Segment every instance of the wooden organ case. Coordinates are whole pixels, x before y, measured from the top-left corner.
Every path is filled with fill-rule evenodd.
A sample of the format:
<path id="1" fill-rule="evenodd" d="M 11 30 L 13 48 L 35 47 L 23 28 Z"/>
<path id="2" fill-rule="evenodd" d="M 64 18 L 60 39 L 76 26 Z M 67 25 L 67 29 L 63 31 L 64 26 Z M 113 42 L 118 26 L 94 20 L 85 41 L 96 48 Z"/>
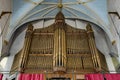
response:
<path id="1" fill-rule="evenodd" d="M 18 53 L 15 57 L 11 71 L 19 70 L 20 72 L 27 73 L 43 73 L 47 74 L 46 77 L 50 79 L 50 78 L 55 77 L 64 77 L 72 79 L 72 78 L 77 79 L 77 76 L 86 74 L 87 73 L 93 73 L 101 71 L 107 71 L 107 67 L 104 55 L 97 50 L 95 43 L 93 31 L 91 26 L 89 23 L 86 27 L 86 29 L 87 30 L 74 28 L 69 25 L 65 23 L 65 19 L 63 14 L 60 12 L 56 15 L 55 19 L 55 23 L 47 27 L 38 29 L 33 29 L 33 28 L 32 24 L 29 25 L 27 30 L 26 33 L 25 39 L 24 46 L 21 52 Z"/>

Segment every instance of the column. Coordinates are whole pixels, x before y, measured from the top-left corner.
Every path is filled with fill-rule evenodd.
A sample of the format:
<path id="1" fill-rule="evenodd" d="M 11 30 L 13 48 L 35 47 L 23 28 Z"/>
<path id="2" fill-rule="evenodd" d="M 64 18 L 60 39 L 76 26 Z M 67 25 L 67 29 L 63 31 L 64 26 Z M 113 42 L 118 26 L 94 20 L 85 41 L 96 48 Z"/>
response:
<path id="1" fill-rule="evenodd" d="M 90 24 L 89 24 L 86 26 L 87 30 L 88 38 L 90 50 L 91 52 L 93 62 L 95 70 L 97 71 L 101 70 L 101 67 L 100 60 L 96 46 L 94 38 L 94 33 Z"/>
<path id="2" fill-rule="evenodd" d="M 24 45 L 22 51 L 20 63 L 20 72 L 24 72 L 24 71 L 26 64 L 29 52 L 31 41 L 33 31 L 33 27 L 32 24 L 30 24 L 28 25 L 28 29 L 27 29 L 25 38 Z"/>
<path id="3" fill-rule="evenodd" d="M 110 55 L 105 55 L 105 57 L 109 71 L 111 73 L 116 73 L 116 72 L 112 59 Z"/>

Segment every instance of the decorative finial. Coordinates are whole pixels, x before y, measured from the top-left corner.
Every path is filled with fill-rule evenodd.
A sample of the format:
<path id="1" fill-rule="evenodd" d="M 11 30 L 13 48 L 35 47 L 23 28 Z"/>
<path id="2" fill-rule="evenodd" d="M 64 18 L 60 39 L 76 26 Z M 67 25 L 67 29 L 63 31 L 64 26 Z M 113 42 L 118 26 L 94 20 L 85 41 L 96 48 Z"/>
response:
<path id="1" fill-rule="evenodd" d="M 30 24 L 28 24 L 28 29 L 26 30 L 31 30 L 32 32 L 33 28 L 33 26 L 30 22 Z"/>
<path id="2" fill-rule="evenodd" d="M 59 11 L 55 18 L 55 22 L 65 22 L 65 18 L 62 12 L 60 11 Z"/>
<path id="3" fill-rule="evenodd" d="M 92 31 L 92 28 L 89 22 L 86 27 L 87 31 Z"/>

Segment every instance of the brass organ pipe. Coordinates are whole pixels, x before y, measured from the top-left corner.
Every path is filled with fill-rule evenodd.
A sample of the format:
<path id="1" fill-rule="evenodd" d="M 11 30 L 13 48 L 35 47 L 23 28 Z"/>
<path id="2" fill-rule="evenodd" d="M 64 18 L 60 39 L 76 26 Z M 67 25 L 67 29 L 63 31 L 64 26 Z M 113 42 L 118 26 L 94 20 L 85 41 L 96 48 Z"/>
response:
<path id="1" fill-rule="evenodd" d="M 46 47 L 46 42 L 47 44 L 46 39 L 46 34 L 43 39 L 44 43 L 43 45 L 44 45 L 43 52 L 45 55 Z"/>
<path id="2" fill-rule="evenodd" d="M 60 42 L 59 40 L 60 44 L 59 42 L 59 48 L 60 46 L 59 51 L 60 61 L 60 65 L 58 66 L 62 66 L 62 53 L 63 55 L 62 50 L 62 46 L 61 48 L 62 44 L 62 29 L 59 29 L 60 33 L 59 31 L 60 35 L 60 40 L 59 38 Z"/>
<path id="3" fill-rule="evenodd" d="M 62 40 L 63 44 L 62 42 L 63 46 L 62 44 L 63 48 L 62 46 L 63 50 L 62 48 L 63 52 L 61 53 L 63 53 L 62 56 L 63 60 L 62 58 L 63 61 L 62 62 L 63 66 L 62 64 L 63 68 L 65 65 L 65 59 L 66 51 L 65 53 L 66 49 L 65 51 L 66 47 L 64 46 L 66 46 L 65 41 L 65 31 L 63 29 L 62 31 L 63 39 L 62 37 L 63 41 Z"/>
<path id="4" fill-rule="evenodd" d="M 57 48 L 59 46 L 58 43 L 59 43 L 58 39 L 59 41 L 58 36 L 59 38 L 58 33 L 58 29 L 56 32 L 57 36 L 56 34 L 56 42 L 57 44 L 56 45 L 56 66 L 59 66 L 59 51 L 58 53 L 59 49 L 58 51 L 59 48 Z"/>
<path id="5" fill-rule="evenodd" d="M 41 51 L 42 49 L 41 45 L 42 47 L 42 36 L 40 36 L 41 40 L 40 38 L 40 46 L 39 50 L 41 54 L 43 52 Z"/>
<path id="6" fill-rule="evenodd" d="M 55 44 L 53 44 L 54 42 L 52 34 L 51 37 L 51 41 L 50 48 L 53 49 L 53 45 Z"/>
<path id="7" fill-rule="evenodd" d="M 36 43 L 37 47 L 36 49 L 38 50 L 39 46 L 39 37 L 37 35 L 37 42 L 36 40 L 37 45 Z"/>
<path id="8" fill-rule="evenodd" d="M 59 27 L 58 31 L 59 30 L 58 34 L 59 38 L 58 41 L 58 45 L 59 47 L 58 46 L 59 52 L 58 50 L 59 54 L 59 65 L 60 67 L 61 57 L 61 32 Z"/>
<path id="9" fill-rule="evenodd" d="M 57 32 L 56 30 L 55 35 L 56 40 L 53 41 L 55 41 L 55 50 L 54 48 L 55 52 L 55 66 L 57 66 L 57 61 L 58 63 L 57 57 L 57 53 L 56 55 L 57 48 L 56 50 L 57 44 L 56 43 L 58 43 L 57 40 L 58 42 L 57 37 Z"/>
<path id="10" fill-rule="evenodd" d="M 51 36 L 52 44 L 51 43 L 51 48 L 53 48 L 54 43 L 53 36 Z"/>
<path id="11" fill-rule="evenodd" d="M 77 48 L 76 53 L 78 53 L 78 47 L 80 49 L 78 45 L 79 45 L 78 42 L 79 37 L 78 36 L 80 35 L 78 35 L 76 41 L 76 50 Z"/>
<path id="12" fill-rule="evenodd" d="M 71 43 L 70 47 L 71 47 L 70 53 L 72 53 L 72 37 L 74 36 L 71 36 Z"/>
<path id="13" fill-rule="evenodd" d="M 44 43 L 45 43 L 44 53 L 45 55 L 48 48 L 48 44 L 47 46 L 48 40 L 46 34 L 45 37 Z"/>
<path id="14" fill-rule="evenodd" d="M 47 39 L 47 50 L 46 48 L 47 53 L 51 54 L 50 53 L 50 45 L 49 47 L 50 43 L 50 36 L 48 34 Z"/>
<path id="15" fill-rule="evenodd" d="M 50 46 L 52 42 L 51 40 L 51 36 L 49 34 L 48 36 L 48 40 L 49 38 L 48 42 L 48 46 L 49 54 L 51 50 Z"/>
<path id="16" fill-rule="evenodd" d="M 73 43 L 73 39 L 72 41 L 73 37 L 73 34 L 71 37 L 71 54 L 73 50 L 73 45 L 72 47 Z"/>
<path id="17" fill-rule="evenodd" d="M 42 54 L 43 46 L 43 36 L 41 36 L 41 52 Z"/>
<path id="18" fill-rule="evenodd" d="M 67 50 L 66 45 L 66 36 L 64 31 L 64 48 L 65 46 L 64 51 L 64 55 L 65 59 L 64 63 L 64 67 L 66 67 L 66 55 L 67 57 L 66 52 L 66 48 Z"/>
<path id="19" fill-rule="evenodd" d="M 52 42 L 52 36 L 50 34 L 50 44 L 49 43 L 50 52 L 52 52 L 52 46 L 50 45 L 53 45 Z"/>
<path id="20" fill-rule="evenodd" d="M 69 41 L 68 45 L 70 46 L 68 46 L 69 50 L 68 48 L 70 54 L 71 44 L 71 39 L 68 35 L 68 41 Z"/>
<path id="21" fill-rule="evenodd" d="M 68 53 L 70 53 L 70 39 L 68 35 L 66 40 L 67 40 L 66 44 L 67 42 Z M 69 44 L 68 45 L 68 43 L 69 43 Z"/>
<path id="22" fill-rule="evenodd" d="M 72 53 L 72 38 L 73 34 L 71 37 L 71 43 L 70 48 L 71 46 L 70 50 L 70 53 Z"/>
<path id="23" fill-rule="evenodd" d="M 49 54 L 48 53 L 49 47 L 49 36 L 47 34 L 46 38 L 47 42 L 46 45 L 46 49 L 45 53 Z"/>
<path id="24" fill-rule="evenodd" d="M 62 57 L 65 57 L 64 59 L 65 59 L 63 62 L 64 62 L 64 67 L 66 67 L 66 47 L 66 43 L 65 32 L 64 33 L 64 38 L 63 42 L 64 40 L 63 46 L 65 47 L 64 50 L 64 56 Z"/>
<path id="25" fill-rule="evenodd" d="M 48 35 L 46 35 L 46 36 L 45 40 L 46 38 L 45 44 L 46 42 L 45 49 L 45 55 L 48 49 L 48 44 L 49 38 L 48 40 Z"/>
<path id="26" fill-rule="evenodd" d="M 42 51 L 44 55 L 45 45 L 46 45 L 45 40 L 45 36 L 43 36 L 43 45 L 42 45 L 43 47 Z"/>
<path id="27" fill-rule="evenodd" d="M 54 57 L 53 58 L 54 62 L 54 66 L 57 66 L 58 59 L 56 58 L 58 57 L 57 54 L 58 49 L 57 47 L 58 43 L 57 45 L 58 41 L 57 35 L 58 31 L 58 30 L 55 30 L 54 37 Z"/>
<path id="28" fill-rule="evenodd" d="M 42 36 L 42 52 L 43 54 L 44 46 L 45 46 L 43 38 L 44 40 L 44 37 Z"/>
<path id="29" fill-rule="evenodd" d="M 76 42 L 75 41 L 77 40 L 73 40 L 73 55 L 75 52 L 75 44 Z M 73 39 L 76 39 L 76 36 L 74 35 Z M 75 34 L 75 33 L 74 32 L 74 34 Z"/>
<path id="30" fill-rule="evenodd" d="M 53 57 L 53 66 L 54 68 L 56 64 L 55 59 L 55 48 L 53 50 L 54 50 Z M 54 48 L 55 46 L 55 45 L 54 43 Z M 54 35 L 54 37 L 55 37 L 55 36 Z M 55 41 L 54 40 L 54 42 L 55 42 Z"/>
<path id="31" fill-rule="evenodd" d="M 64 49 L 66 49 L 65 38 L 65 32 L 62 28 L 62 63 L 63 65 L 61 66 L 65 66 L 66 60 L 65 62 L 66 56 L 65 58 L 66 54 L 66 50 Z"/>
<path id="32" fill-rule="evenodd" d="M 41 36 L 39 34 L 39 44 L 41 45 Z M 39 48 L 39 53 L 41 53 L 41 46 Z"/>
<path id="33" fill-rule="evenodd" d="M 50 49 L 51 40 L 50 35 L 48 35 L 48 51 L 50 54 L 51 48 Z"/>
<path id="34" fill-rule="evenodd" d="M 62 46 L 61 44 L 62 52 L 62 56 L 61 54 L 62 58 L 62 66 L 64 66 L 64 59 L 63 61 L 64 57 L 63 59 L 64 55 L 64 37 L 63 28 L 62 31 L 62 40 L 61 38 L 62 42 Z"/>

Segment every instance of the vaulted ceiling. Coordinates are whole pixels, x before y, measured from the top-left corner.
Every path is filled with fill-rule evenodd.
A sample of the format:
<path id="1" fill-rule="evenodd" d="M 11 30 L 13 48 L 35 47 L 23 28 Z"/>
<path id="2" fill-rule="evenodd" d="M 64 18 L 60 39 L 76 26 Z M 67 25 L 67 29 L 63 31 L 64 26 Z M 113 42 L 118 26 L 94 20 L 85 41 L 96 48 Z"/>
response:
<path id="1" fill-rule="evenodd" d="M 13 8 L 12 13 L 13 11 L 12 17 L 10 23 L 8 34 L 6 38 L 6 40 L 9 40 L 11 36 L 17 28 L 26 23 L 32 21 L 41 19 L 50 18 L 54 18 L 57 13 L 61 10 L 63 14 L 64 14 L 66 18 L 78 19 L 82 19 L 87 21 L 92 22 L 96 24 L 104 30 L 107 34 L 111 35 L 109 29 L 110 25 L 107 12 L 107 0 L 13 0 Z M 110 35 L 109 37 L 111 37 Z"/>

